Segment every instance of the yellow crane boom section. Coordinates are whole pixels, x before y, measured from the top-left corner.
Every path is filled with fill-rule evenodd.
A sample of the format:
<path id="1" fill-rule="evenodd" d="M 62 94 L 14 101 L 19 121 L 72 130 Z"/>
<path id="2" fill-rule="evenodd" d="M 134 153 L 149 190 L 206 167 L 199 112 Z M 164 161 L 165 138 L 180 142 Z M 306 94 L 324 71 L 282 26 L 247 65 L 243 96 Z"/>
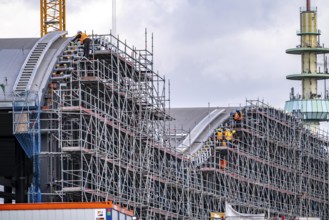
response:
<path id="1" fill-rule="evenodd" d="M 65 0 L 40 0 L 40 15 L 41 23 L 40 21 L 41 27 L 41 37 L 48 33 L 48 32 L 55 31 L 65 31 L 66 27 L 66 9 Z"/>

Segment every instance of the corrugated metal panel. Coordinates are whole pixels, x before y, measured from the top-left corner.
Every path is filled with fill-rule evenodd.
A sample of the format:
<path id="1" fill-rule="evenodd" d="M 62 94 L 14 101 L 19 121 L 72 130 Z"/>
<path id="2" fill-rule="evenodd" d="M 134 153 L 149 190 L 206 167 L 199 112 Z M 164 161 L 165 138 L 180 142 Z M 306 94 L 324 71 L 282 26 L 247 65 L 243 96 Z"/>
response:
<path id="1" fill-rule="evenodd" d="M 119 218 L 119 214 L 116 210 L 112 210 L 112 220 L 118 220 Z"/>
<path id="2" fill-rule="evenodd" d="M 121 213 L 120 214 L 120 220 L 127 220 L 125 218 L 125 214 Z"/>
<path id="3" fill-rule="evenodd" d="M 18 75 L 19 71 L 25 60 L 29 51 L 30 50 L 26 50 L 23 48 L 15 49 L 7 50 L 9 49 L 4 50 L 0 48 L 0 69 L 2 70 L 0 73 L 0 77 L 3 78 L 7 77 L 7 80 L 6 93 L 10 94 L 13 90 L 13 86 Z"/>
<path id="4" fill-rule="evenodd" d="M 4 38 L 0 39 L 0 50 L 3 49 L 31 49 L 34 45 L 39 39 L 40 38 Z"/>
<path id="5" fill-rule="evenodd" d="M 96 220 L 95 213 L 95 209 L 68 209 L 64 210 L 22 210 L 4 211 L 0 211 L 0 220 Z"/>
<path id="6" fill-rule="evenodd" d="M 211 112 L 217 108 L 208 108 L 204 107 L 206 108 L 171 108 L 170 111 L 170 115 L 175 119 L 173 122 L 173 126 L 177 128 L 182 128 L 187 131 L 191 130 L 203 119 Z"/>
<path id="7" fill-rule="evenodd" d="M 27 38 L 25 39 L 0 39 L 0 67 L 1 71 L 0 74 L 0 78 L 2 79 L 1 83 L 4 83 L 3 79 L 7 78 L 6 94 L 7 92 L 6 98 L 9 98 L 9 95 L 12 91 L 13 86 L 18 75 L 20 69 L 33 45 L 37 42 L 38 38 Z M 0 101 L 3 100 L 5 96 L 0 91 Z"/>
<path id="8" fill-rule="evenodd" d="M 11 220 L 9 219 L 9 215 L 8 211 L 4 212 L 5 211 L 1 212 L 0 213 L 0 219 L 4 219 L 2 220 L 6 219 Z"/>
<path id="9" fill-rule="evenodd" d="M 47 210 L 40 210 L 40 219 L 45 220 L 43 219 L 48 220 L 48 215 Z"/>

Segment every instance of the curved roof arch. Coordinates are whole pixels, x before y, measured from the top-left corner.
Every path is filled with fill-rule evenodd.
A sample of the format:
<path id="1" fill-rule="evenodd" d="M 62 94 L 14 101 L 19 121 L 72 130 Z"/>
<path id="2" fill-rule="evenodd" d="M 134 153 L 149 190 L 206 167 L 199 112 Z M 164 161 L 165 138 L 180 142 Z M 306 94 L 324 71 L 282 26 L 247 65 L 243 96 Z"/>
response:
<path id="1" fill-rule="evenodd" d="M 52 32 L 40 38 L 22 38 L 0 39 L 0 69 L 2 70 L 0 73 L 0 84 L 5 85 L 5 92 L 0 91 L 0 108 L 11 108 L 13 100 L 15 94 L 26 91 L 32 91 L 38 93 L 39 101 L 42 100 L 43 92 L 46 86 L 58 56 L 64 49 L 66 45 L 70 42 L 71 38 L 65 38 L 64 36 L 67 32 Z M 42 48 L 37 46 L 43 44 Z"/>
<path id="2" fill-rule="evenodd" d="M 232 111 L 239 109 L 238 107 L 205 107 L 203 108 L 174 108 L 170 109 L 170 115 L 175 119 L 172 123 L 172 129 L 176 132 L 175 136 L 179 136 L 180 138 L 175 144 L 178 151 L 185 155 L 191 155 L 197 152 L 202 147 L 204 142 L 213 134 L 214 130 L 220 126 L 225 124 L 228 120 L 230 116 Z"/>

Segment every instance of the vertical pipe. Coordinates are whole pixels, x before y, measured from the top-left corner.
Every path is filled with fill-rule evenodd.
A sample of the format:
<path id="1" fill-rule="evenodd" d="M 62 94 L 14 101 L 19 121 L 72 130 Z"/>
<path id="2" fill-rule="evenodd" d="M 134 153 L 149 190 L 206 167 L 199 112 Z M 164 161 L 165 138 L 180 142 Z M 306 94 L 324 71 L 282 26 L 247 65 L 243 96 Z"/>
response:
<path id="1" fill-rule="evenodd" d="M 116 36 L 116 0 L 112 0 L 112 26 L 113 36 Z"/>
<path id="2" fill-rule="evenodd" d="M 145 28 L 145 52 L 147 49 L 147 28 Z"/>
<path id="3" fill-rule="evenodd" d="M 62 26 L 60 30 L 62 31 L 66 31 L 66 0 L 62 0 L 61 5 L 61 13 L 62 17 L 60 18 L 60 22 L 62 25 Z"/>
<path id="4" fill-rule="evenodd" d="M 43 18 L 44 12 L 44 5 L 43 0 L 40 0 L 40 32 L 41 38 L 44 34 L 44 22 L 45 24 L 44 20 L 44 16 Z"/>
<path id="5" fill-rule="evenodd" d="M 307 0 L 307 11 L 310 11 L 310 0 Z"/>

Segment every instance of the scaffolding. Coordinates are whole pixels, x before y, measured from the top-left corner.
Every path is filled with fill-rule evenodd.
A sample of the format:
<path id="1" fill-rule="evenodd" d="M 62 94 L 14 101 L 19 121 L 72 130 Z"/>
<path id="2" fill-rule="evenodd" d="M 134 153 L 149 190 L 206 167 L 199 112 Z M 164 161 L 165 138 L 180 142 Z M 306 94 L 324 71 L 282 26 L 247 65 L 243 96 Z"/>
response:
<path id="1" fill-rule="evenodd" d="M 237 124 L 231 117 L 226 121 L 230 128 L 236 130 L 231 147 L 219 145 L 212 137 L 207 138 L 200 149 L 191 155 L 185 155 L 176 149 L 181 138 L 182 132 L 173 133 L 166 105 L 169 101 L 165 94 L 165 79 L 153 71 L 153 51 L 139 50 L 128 45 L 112 35 L 98 35 L 92 37 L 92 60 L 83 58 L 81 44 L 69 44 L 59 57 L 48 85 L 48 90 L 43 102 L 41 122 L 42 126 L 41 132 L 46 143 L 41 150 L 42 164 L 41 168 L 42 180 L 42 201 L 113 201 L 134 210 L 135 214 L 142 219 L 209 219 L 211 212 L 223 212 L 226 202 L 232 204 L 237 211 L 248 213 L 264 213 L 268 216 L 279 214 L 286 216 L 309 216 L 329 218 L 329 190 L 328 133 L 311 131 L 303 127 L 303 123 L 293 116 L 268 106 L 259 101 L 248 101 L 243 109 L 243 120 Z"/>
<path id="2" fill-rule="evenodd" d="M 13 107 L 13 133 L 22 148 L 26 154 L 28 158 L 32 159 L 33 165 L 33 171 L 32 182 L 28 190 L 29 200 L 31 202 L 41 202 L 40 177 L 40 149 L 41 141 L 40 118 L 40 108 L 38 94 L 37 92 L 26 91 L 14 94 Z"/>
<path id="3" fill-rule="evenodd" d="M 229 122 L 229 128 L 237 130 L 231 147 L 221 146 L 215 146 L 213 159 L 202 165 L 203 179 L 208 175 L 210 182 L 214 182 L 222 190 L 216 190 L 215 194 L 223 195 L 227 202 L 235 205 L 237 210 L 246 213 L 253 213 L 266 212 L 268 217 L 278 214 L 288 217 L 300 216 L 320 217 L 327 220 L 329 214 L 327 210 L 329 205 L 328 195 L 329 191 L 328 160 L 328 133 L 320 130 L 312 131 L 306 128 L 300 120 L 282 111 L 270 107 L 259 101 L 249 100 L 243 111 L 244 119 L 238 124 L 231 118 Z"/>

